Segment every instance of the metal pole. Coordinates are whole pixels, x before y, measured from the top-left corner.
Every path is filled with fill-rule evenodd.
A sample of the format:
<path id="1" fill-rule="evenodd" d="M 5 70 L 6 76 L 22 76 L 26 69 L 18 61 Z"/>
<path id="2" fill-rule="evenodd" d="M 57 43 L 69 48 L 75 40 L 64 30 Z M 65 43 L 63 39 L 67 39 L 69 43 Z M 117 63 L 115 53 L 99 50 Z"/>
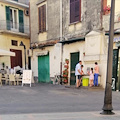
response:
<path id="1" fill-rule="evenodd" d="M 115 0 L 112 0 L 111 2 L 111 6 L 110 21 L 110 25 L 109 38 L 108 53 L 107 68 L 106 84 L 105 93 L 104 100 L 104 104 L 102 110 L 104 111 L 100 114 L 108 115 L 112 115 L 115 114 L 111 111 L 113 110 L 112 103 L 112 91 L 111 87 L 112 81 L 112 69 L 113 55 L 113 45 L 114 31 L 114 19 L 115 5 Z"/>
<path id="2" fill-rule="evenodd" d="M 24 48 L 25 60 L 25 70 L 26 68 L 26 48 L 24 44 Z"/>
<path id="3" fill-rule="evenodd" d="M 63 2 L 64 1 L 60 0 L 60 41 L 62 41 L 63 33 L 62 28 L 63 30 L 62 21 L 62 14 L 63 16 L 62 11 L 62 6 Z M 61 42 L 61 55 L 60 68 L 60 83 L 62 86 L 62 67 L 63 53 L 63 46 Z"/>

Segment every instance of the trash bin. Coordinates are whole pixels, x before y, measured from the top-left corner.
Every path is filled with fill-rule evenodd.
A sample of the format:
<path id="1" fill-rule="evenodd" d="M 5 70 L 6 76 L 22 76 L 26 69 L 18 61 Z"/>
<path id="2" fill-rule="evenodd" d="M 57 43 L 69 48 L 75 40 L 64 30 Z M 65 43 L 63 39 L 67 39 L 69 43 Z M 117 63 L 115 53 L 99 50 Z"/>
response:
<path id="1" fill-rule="evenodd" d="M 82 86 L 88 86 L 89 84 L 89 78 L 82 78 Z"/>

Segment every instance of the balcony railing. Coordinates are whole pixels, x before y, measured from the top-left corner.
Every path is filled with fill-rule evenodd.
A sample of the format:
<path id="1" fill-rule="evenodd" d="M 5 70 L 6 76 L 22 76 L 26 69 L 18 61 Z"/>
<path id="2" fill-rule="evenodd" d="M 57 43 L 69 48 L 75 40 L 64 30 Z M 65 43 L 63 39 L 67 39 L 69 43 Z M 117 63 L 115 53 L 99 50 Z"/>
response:
<path id="1" fill-rule="evenodd" d="M 10 21 L 0 20 L 0 30 L 7 30 L 13 32 L 20 33 L 24 33 L 29 35 L 29 25 L 26 25 L 22 23 L 18 23 Z"/>

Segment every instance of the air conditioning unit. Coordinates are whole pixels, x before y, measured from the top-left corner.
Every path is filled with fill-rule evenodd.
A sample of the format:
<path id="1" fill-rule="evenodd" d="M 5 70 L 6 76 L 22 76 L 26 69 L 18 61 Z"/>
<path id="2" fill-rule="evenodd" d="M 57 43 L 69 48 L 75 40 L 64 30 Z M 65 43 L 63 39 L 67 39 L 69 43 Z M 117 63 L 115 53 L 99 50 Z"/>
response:
<path id="1" fill-rule="evenodd" d="M 27 51 L 27 55 L 30 57 L 32 57 L 33 53 L 34 52 L 30 49 L 28 50 Z"/>
<path id="2" fill-rule="evenodd" d="M 29 16 L 29 11 L 30 10 L 26 9 L 25 8 L 24 13 L 26 16 Z"/>

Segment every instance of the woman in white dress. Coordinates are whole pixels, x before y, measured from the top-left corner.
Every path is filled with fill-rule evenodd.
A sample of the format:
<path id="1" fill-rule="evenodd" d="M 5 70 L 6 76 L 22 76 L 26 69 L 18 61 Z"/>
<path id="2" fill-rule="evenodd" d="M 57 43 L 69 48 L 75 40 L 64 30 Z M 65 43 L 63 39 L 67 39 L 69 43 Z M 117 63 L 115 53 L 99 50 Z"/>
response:
<path id="1" fill-rule="evenodd" d="M 87 74 L 89 74 L 90 86 L 91 88 L 93 86 L 93 82 L 94 78 L 93 68 L 91 68 L 90 72 Z"/>

